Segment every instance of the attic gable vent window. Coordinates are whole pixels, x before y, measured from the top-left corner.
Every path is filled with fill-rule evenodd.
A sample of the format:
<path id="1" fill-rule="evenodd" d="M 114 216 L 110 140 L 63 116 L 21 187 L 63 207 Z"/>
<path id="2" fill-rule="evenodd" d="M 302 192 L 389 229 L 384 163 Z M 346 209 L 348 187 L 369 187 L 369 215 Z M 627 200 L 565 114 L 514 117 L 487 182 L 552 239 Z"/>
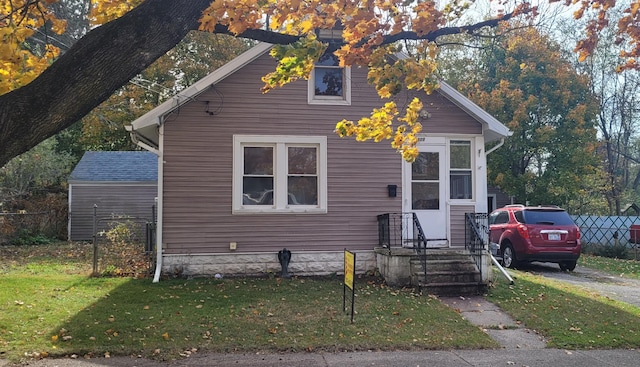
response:
<path id="1" fill-rule="evenodd" d="M 331 53 L 327 53 L 320 57 L 313 70 L 309 81 L 308 100 L 308 104 L 346 105 L 351 105 L 351 90 L 350 85 L 351 75 L 349 67 L 339 67 L 339 58 Z"/>

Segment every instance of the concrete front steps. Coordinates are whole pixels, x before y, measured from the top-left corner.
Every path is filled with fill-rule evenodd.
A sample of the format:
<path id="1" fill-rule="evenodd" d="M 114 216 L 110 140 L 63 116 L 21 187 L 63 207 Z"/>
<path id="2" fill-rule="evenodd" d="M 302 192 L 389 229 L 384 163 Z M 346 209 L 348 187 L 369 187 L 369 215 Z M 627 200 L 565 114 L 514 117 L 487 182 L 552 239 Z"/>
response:
<path id="1" fill-rule="evenodd" d="M 418 255 L 413 255 L 410 262 L 411 266 L 411 283 L 417 285 L 420 290 L 424 293 L 445 296 L 467 296 L 483 294 L 486 290 L 487 285 L 483 283 L 481 274 L 469 253 L 465 250 L 437 249 L 426 249 L 426 277 L 422 264 Z"/>

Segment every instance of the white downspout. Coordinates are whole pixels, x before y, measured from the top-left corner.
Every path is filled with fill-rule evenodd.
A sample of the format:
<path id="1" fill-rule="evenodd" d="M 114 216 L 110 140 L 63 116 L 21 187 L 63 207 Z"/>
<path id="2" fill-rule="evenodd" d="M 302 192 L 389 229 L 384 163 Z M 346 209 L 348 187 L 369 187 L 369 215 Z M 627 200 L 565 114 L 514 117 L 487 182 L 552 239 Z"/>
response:
<path id="1" fill-rule="evenodd" d="M 158 149 L 155 148 L 137 139 L 135 133 L 132 133 L 133 130 L 131 126 L 125 126 L 126 130 L 130 132 L 134 143 L 145 150 L 155 153 L 158 157 L 157 188 L 157 203 L 156 214 L 157 218 L 156 225 L 156 267 L 153 282 L 155 283 L 159 282 L 162 266 L 162 251 L 163 253 L 162 242 L 163 204 L 163 168 L 164 164 L 163 149 L 163 133 L 164 129 L 163 120 L 161 117 L 159 124 L 158 131 Z"/>
<path id="2" fill-rule="evenodd" d="M 158 170 L 157 189 L 158 193 L 157 212 L 156 237 L 156 268 L 153 283 L 159 282 L 162 268 L 163 250 L 162 244 L 163 240 L 163 182 L 164 152 L 163 148 L 164 124 L 160 123 L 158 130 L 159 135 L 158 140 Z"/>
<path id="3" fill-rule="evenodd" d="M 501 138 L 500 142 L 495 146 L 493 147 L 489 150 L 485 152 L 485 156 L 487 156 L 491 153 L 499 148 L 503 145 L 504 145 L 505 139 L 506 138 Z"/>

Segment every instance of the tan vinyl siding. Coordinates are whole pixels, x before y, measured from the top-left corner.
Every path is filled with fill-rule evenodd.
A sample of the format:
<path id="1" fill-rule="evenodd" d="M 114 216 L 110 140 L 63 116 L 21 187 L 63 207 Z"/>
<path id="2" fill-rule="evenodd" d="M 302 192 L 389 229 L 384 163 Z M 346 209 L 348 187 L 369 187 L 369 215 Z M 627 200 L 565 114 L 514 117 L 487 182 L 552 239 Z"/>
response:
<path id="1" fill-rule="evenodd" d="M 492 194 L 495 196 L 496 200 L 496 205 L 494 209 L 500 208 L 506 205 L 512 204 L 511 203 L 511 199 L 505 192 L 498 188 L 493 186 L 488 186 L 487 191 L 488 189 L 488 194 Z"/>
<path id="2" fill-rule="evenodd" d="M 423 103 L 423 108 L 431 115 L 427 120 L 422 122 L 423 126 L 423 132 L 427 134 L 437 134 L 442 135 L 459 134 L 463 134 L 467 135 L 471 134 L 482 135 L 482 125 L 471 117 L 465 112 L 457 107 L 450 101 L 439 93 L 435 92 L 427 98 Z"/>
<path id="3" fill-rule="evenodd" d="M 70 223 L 69 239 L 73 241 L 92 241 L 93 228 L 94 204 L 97 205 L 96 212 L 97 216 L 100 220 L 97 227 L 98 231 L 102 231 L 109 225 L 109 221 L 101 219 L 119 216 L 126 216 L 144 218 L 135 220 L 142 223 L 152 218 L 152 207 L 155 203 L 155 198 L 157 194 L 157 184 L 107 184 L 74 184 L 70 185 L 71 196 L 69 217 Z"/>
<path id="4" fill-rule="evenodd" d="M 401 158 L 388 143 L 355 142 L 353 138 L 341 139 L 333 132 L 336 123 L 343 118 L 355 120 L 370 113 L 384 102 L 366 82 L 366 70 L 354 68 L 352 72 L 352 106 L 307 105 L 307 83 L 303 80 L 262 95 L 260 78 L 274 68 L 274 63 L 268 55 L 264 55 L 168 116 L 164 128 L 164 216 L 163 247 L 166 254 L 187 253 L 229 253 L 229 242 L 237 242 L 237 252 L 275 252 L 285 247 L 291 250 L 316 250 L 371 249 L 378 243 L 376 219 L 377 214 L 401 211 L 402 179 Z M 249 135 L 298 135 L 327 136 L 328 210 L 327 214 L 254 214 L 232 215 L 232 166 L 234 134 Z M 480 124 L 465 115 L 466 120 L 459 116 L 458 109 L 438 95 L 429 96 L 434 115 L 447 119 L 441 128 L 431 127 L 434 132 L 447 130 L 459 133 L 481 133 Z M 386 188 L 388 184 L 398 185 L 398 196 L 389 199 Z"/>
<path id="5" fill-rule="evenodd" d="M 475 212 L 475 207 L 472 205 L 451 205 L 450 208 L 450 220 L 451 242 L 451 247 L 465 247 L 465 213 L 471 213 Z"/>

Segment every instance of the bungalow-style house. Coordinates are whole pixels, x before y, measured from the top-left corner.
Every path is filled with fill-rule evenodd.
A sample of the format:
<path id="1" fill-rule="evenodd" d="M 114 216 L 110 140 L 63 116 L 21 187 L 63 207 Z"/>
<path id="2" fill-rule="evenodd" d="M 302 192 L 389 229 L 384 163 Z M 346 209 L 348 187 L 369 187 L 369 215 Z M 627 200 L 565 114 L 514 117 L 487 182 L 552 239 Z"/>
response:
<path id="1" fill-rule="evenodd" d="M 130 217 L 152 221 L 153 208 L 157 194 L 157 156 L 151 152 L 143 151 L 87 151 L 82 157 L 68 178 L 68 203 L 69 207 L 68 224 L 68 237 L 70 241 L 91 241 L 94 235 L 94 213 L 96 218 L 95 228 L 97 232 L 107 229 L 110 223 L 105 218 Z"/>
<path id="2" fill-rule="evenodd" d="M 334 132 L 336 123 L 344 118 L 356 121 L 384 103 L 367 81 L 365 68 L 340 68 L 332 55 L 322 57 L 309 81 L 300 80 L 262 95 L 261 77 L 275 68 L 275 61 L 269 56 L 270 44 L 261 43 L 133 122 L 129 128 L 133 141 L 158 156 L 158 265 L 155 282 L 163 271 L 188 275 L 222 275 L 279 273 L 282 269 L 277 253 L 285 248 L 292 251 L 288 271 L 296 275 L 313 275 L 343 272 L 345 248 L 356 253 L 356 271 L 360 273 L 384 266 L 375 251 L 381 245 L 378 216 L 390 213 L 415 213 L 429 247 L 465 249 L 465 213 L 487 213 L 486 143 L 498 143 L 511 132 L 503 125 L 444 82 L 434 94 L 417 93 L 424 106 L 422 115 L 423 133 L 419 145 L 420 155 L 413 164 L 407 163 L 387 143 L 357 142 L 350 138 L 340 138 Z M 404 94 L 395 98 L 399 105 L 410 102 L 410 95 Z"/>

